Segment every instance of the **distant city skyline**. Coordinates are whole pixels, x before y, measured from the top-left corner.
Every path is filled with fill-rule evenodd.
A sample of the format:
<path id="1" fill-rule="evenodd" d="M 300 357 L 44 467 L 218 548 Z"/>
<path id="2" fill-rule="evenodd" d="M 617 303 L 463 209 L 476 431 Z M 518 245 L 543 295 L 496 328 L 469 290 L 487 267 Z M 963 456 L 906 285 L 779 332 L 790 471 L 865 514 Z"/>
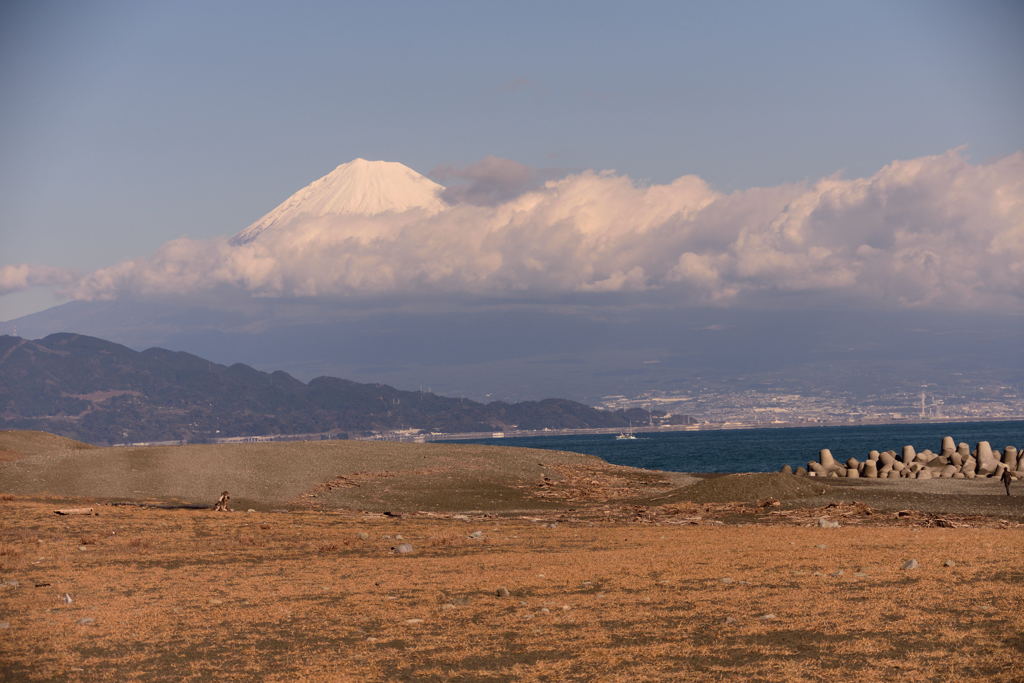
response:
<path id="1" fill-rule="evenodd" d="M 822 230 L 867 231 L 864 245 L 887 252 L 905 226 L 928 236 L 919 266 L 960 253 L 964 268 L 941 262 L 969 289 L 989 266 L 998 270 L 1009 301 L 1019 301 L 1019 250 L 1024 249 L 1020 185 L 1024 100 L 1024 7 L 1015 2 L 711 3 L 570 4 L 422 3 L 356 4 L 49 2 L 9 2 L 0 11 L 0 85 L 6 95 L 0 129 L 0 319 L 16 318 L 64 299 L 70 269 L 82 275 L 131 260 L 144 269 L 161 245 L 186 236 L 199 241 L 235 234 L 304 184 L 355 157 L 401 162 L 451 188 L 447 200 L 494 204 L 545 181 L 608 168 L 638 189 L 695 174 L 715 196 L 755 187 L 777 188 L 801 182 L 820 203 L 801 259 L 858 247 L 853 241 L 813 243 Z M 841 213 L 831 226 L 820 189 L 838 172 L 844 179 L 875 178 L 894 160 L 926 166 L 921 182 L 859 198 L 858 183 L 844 185 Z M 722 270 L 716 255 L 693 246 L 680 251 L 699 255 L 680 265 L 692 276 L 749 279 L 758 273 Z M 863 217 L 874 201 L 892 202 L 896 191 L 903 203 L 896 218 Z M 777 281 L 774 305 L 807 284 Z M 960 211 L 938 233 L 923 223 Z M 951 158 L 961 161 L 927 165 L 926 158 Z M 920 306 L 914 283 L 906 297 Z"/>

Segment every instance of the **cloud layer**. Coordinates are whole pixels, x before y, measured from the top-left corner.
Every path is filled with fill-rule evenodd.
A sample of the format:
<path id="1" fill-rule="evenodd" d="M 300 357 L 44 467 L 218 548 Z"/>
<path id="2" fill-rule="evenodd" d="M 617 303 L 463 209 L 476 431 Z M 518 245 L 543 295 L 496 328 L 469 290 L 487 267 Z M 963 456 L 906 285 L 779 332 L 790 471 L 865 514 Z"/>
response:
<path id="1" fill-rule="evenodd" d="M 13 265 L 0 266 L 0 296 L 38 286 L 65 288 L 74 284 L 79 277 L 71 270 L 41 265 L 25 264 L 15 264 Z"/>
<path id="2" fill-rule="evenodd" d="M 536 186 L 536 171 L 492 156 L 467 169 L 448 169 L 447 179 L 462 178 L 463 184 L 446 191 L 450 207 L 436 215 L 409 214 L 319 219 L 236 246 L 224 241 L 173 240 L 147 258 L 121 263 L 85 276 L 69 291 L 77 299 L 193 293 L 231 286 L 256 295 L 341 297 L 413 293 L 546 296 L 585 292 L 661 291 L 682 303 L 729 305 L 806 295 L 902 307 L 968 307 L 1020 311 L 1024 302 L 1024 151 L 984 164 L 970 164 L 958 149 L 943 154 L 891 163 L 867 178 L 846 179 L 838 175 L 811 182 L 719 194 L 698 176 L 685 175 L 666 185 L 637 186 L 629 177 L 611 172 L 579 172 Z M 0 293 L 47 278 L 9 266 L 0 271 Z"/>

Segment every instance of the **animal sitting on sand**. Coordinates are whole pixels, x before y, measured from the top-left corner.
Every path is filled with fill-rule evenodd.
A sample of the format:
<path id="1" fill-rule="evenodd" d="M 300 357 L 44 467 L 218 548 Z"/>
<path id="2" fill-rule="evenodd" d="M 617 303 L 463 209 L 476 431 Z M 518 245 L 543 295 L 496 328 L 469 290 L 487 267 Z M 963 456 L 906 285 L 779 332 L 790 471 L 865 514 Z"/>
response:
<path id="1" fill-rule="evenodd" d="M 230 498 L 228 491 L 223 491 L 216 504 L 215 503 L 214 511 L 232 511 L 228 505 Z"/>
<path id="2" fill-rule="evenodd" d="M 1013 474 L 1012 476 L 1009 469 L 1004 469 L 1002 474 L 1000 478 L 1005 487 L 1007 496 L 1011 495 L 1010 490 L 1011 483 L 1014 479 Z"/>

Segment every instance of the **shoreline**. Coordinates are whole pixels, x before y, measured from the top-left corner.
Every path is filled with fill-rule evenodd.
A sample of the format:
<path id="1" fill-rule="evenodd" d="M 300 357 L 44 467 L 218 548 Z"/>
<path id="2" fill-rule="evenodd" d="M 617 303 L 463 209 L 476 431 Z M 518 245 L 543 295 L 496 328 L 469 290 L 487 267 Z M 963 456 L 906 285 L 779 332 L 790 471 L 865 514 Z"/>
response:
<path id="1" fill-rule="evenodd" d="M 948 418 L 937 418 L 921 421 L 915 417 L 913 422 L 909 420 L 850 422 L 797 422 L 769 424 L 709 423 L 687 427 L 682 425 L 646 426 L 636 426 L 631 429 L 636 433 L 672 433 L 746 431 L 762 429 L 799 429 L 883 426 L 925 426 L 933 424 L 951 424 L 980 425 L 1024 421 L 1024 416 L 1009 416 L 1005 417 L 978 419 Z M 529 438 L 549 436 L 561 436 L 615 434 L 622 432 L 622 427 L 609 428 L 546 429 L 538 430 L 505 430 L 502 437 L 495 437 L 493 432 L 475 432 L 438 435 L 426 435 L 426 442 L 437 442 L 475 440 L 498 440 L 504 438 Z M 366 437 L 352 440 L 390 440 L 380 438 Z"/>
<path id="2" fill-rule="evenodd" d="M 342 439 L 336 438 L 340 430 L 312 433 L 244 435 L 218 438 L 210 441 L 193 442 L 173 440 L 104 444 L 96 444 L 101 447 L 122 448 L 133 447 L 212 444 L 265 443 L 301 441 L 382 441 L 425 443 L 430 442 L 451 442 L 558 436 L 617 434 L 625 430 L 621 427 L 597 427 L 593 428 L 558 428 L 450 433 L 428 432 L 414 428 L 384 432 L 364 433 Z M 922 421 L 918 418 L 903 420 L 846 422 L 840 421 L 813 422 L 757 423 L 705 423 L 690 425 L 635 426 L 631 428 L 634 433 L 654 434 L 748 431 L 762 429 L 799 429 L 883 426 L 921 426 L 935 424 L 958 424 L 977 425 L 1024 421 L 1024 416 L 1005 416 L 980 419 L 954 418 L 933 418 Z"/>

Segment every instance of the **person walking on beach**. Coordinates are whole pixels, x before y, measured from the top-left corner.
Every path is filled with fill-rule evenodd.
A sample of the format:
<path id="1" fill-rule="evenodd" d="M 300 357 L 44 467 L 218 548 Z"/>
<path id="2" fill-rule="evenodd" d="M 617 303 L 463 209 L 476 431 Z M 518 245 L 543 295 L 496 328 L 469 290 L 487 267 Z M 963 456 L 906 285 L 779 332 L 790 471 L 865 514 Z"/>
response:
<path id="1" fill-rule="evenodd" d="M 1004 469 L 1004 470 L 1000 478 L 1005 487 L 1007 496 L 1010 496 L 1010 485 L 1014 478 L 1011 474 L 1009 469 Z"/>

